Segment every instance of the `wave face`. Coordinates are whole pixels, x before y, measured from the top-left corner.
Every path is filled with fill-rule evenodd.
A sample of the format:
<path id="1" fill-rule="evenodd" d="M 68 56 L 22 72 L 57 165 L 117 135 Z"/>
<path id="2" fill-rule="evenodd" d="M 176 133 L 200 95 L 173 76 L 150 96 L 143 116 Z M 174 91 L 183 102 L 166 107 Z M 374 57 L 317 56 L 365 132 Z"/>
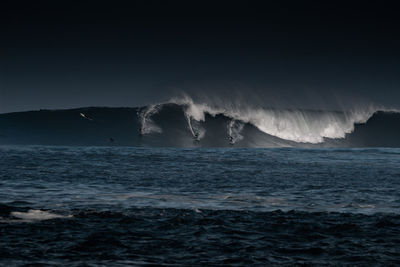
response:
<path id="1" fill-rule="evenodd" d="M 392 111 L 381 111 L 370 108 L 343 112 L 290 109 L 256 108 L 237 106 L 217 107 L 201 103 L 195 103 L 192 99 L 186 98 L 174 99 L 167 103 L 154 104 L 143 108 L 87 108 L 64 110 L 47 110 L 2 114 L 0 116 L 0 144 L 78 145 L 163 146 L 192 147 L 227 147 L 231 146 L 246 147 L 400 147 L 400 113 Z"/>

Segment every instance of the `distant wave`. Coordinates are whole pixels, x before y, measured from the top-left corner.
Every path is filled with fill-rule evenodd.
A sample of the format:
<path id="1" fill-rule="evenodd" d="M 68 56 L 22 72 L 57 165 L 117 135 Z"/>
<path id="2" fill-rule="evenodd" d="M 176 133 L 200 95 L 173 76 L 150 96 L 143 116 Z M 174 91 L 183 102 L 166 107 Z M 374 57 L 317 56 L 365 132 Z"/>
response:
<path id="1" fill-rule="evenodd" d="M 195 147 L 199 146 L 216 147 L 232 146 L 245 147 L 366 147 L 370 146 L 400 147 L 400 113 L 395 110 L 387 110 L 371 107 L 342 111 L 327 111 L 296 109 L 280 109 L 228 104 L 221 106 L 195 102 L 186 96 L 163 103 L 154 104 L 140 108 L 87 108 L 64 110 L 46 110 L 4 114 L 0 114 L 0 144 L 37 144 L 60 145 L 110 145 Z"/>

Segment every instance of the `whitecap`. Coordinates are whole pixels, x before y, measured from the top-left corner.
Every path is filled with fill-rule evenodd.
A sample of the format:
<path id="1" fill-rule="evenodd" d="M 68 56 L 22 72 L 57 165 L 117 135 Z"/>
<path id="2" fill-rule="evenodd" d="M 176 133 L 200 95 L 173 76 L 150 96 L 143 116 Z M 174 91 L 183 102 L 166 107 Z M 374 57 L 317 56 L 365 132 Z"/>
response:
<path id="1" fill-rule="evenodd" d="M 30 209 L 26 212 L 11 212 L 11 216 L 26 221 L 38 221 L 54 219 L 63 218 L 70 218 L 74 216 L 70 215 L 66 215 L 66 216 L 53 213 L 46 211 Z"/>

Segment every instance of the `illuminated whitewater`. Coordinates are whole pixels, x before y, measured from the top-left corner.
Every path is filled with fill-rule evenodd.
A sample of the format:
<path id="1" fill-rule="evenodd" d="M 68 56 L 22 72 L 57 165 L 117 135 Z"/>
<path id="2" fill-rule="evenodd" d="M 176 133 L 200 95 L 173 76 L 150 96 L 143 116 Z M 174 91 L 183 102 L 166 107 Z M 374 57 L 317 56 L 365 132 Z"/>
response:
<path id="1" fill-rule="evenodd" d="M 244 125 L 245 124 L 240 121 L 238 121 L 234 119 L 232 119 L 227 125 L 228 135 L 230 139 L 230 143 L 233 144 L 234 144 L 238 141 L 242 140 L 243 138 L 244 137 L 240 134 L 243 129 Z"/>
<path id="2" fill-rule="evenodd" d="M 346 137 L 345 135 L 354 131 L 354 125 L 358 123 L 365 123 L 374 113 L 377 110 L 372 106 L 362 109 L 352 110 L 343 112 L 333 111 L 298 110 L 263 108 L 257 108 L 229 105 L 229 107 L 213 107 L 205 103 L 196 103 L 188 96 L 181 98 L 175 98 L 166 104 L 174 103 L 183 106 L 184 111 L 190 130 L 194 135 L 193 122 L 204 122 L 206 113 L 214 117 L 219 114 L 221 114 L 235 121 L 242 123 L 250 123 L 265 133 L 282 139 L 302 143 L 310 143 L 315 144 L 324 142 L 324 138 L 329 138 L 333 139 Z M 228 127 L 228 134 L 231 136 L 232 127 Z M 204 130 L 199 131 L 204 135 Z M 236 138 L 242 140 L 242 136 Z M 157 104 L 161 106 L 164 104 Z"/>
<path id="3" fill-rule="evenodd" d="M 151 116 L 157 113 L 161 107 L 161 105 L 150 105 L 140 111 L 138 111 L 138 116 L 140 120 L 141 126 L 141 133 L 143 134 L 147 134 L 155 132 L 160 133 L 162 132 L 161 128 L 156 125 L 151 118 Z"/>

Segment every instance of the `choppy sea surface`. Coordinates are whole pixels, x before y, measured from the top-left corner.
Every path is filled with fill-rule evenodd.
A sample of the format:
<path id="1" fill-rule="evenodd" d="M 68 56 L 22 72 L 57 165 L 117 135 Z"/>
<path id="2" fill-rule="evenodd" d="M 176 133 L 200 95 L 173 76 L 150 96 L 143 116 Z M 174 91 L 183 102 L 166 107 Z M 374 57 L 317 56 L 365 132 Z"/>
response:
<path id="1" fill-rule="evenodd" d="M 170 265 L 174 266 L 217 265 L 287 265 L 300 264 L 323 265 L 400 265 L 400 149 L 292 149 L 288 148 L 256 149 L 222 148 L 216 149 L 192 148 L 73 147 L 21 146 L 0 146 L 0 265 L 60 265 L 79 266 Z"/>

